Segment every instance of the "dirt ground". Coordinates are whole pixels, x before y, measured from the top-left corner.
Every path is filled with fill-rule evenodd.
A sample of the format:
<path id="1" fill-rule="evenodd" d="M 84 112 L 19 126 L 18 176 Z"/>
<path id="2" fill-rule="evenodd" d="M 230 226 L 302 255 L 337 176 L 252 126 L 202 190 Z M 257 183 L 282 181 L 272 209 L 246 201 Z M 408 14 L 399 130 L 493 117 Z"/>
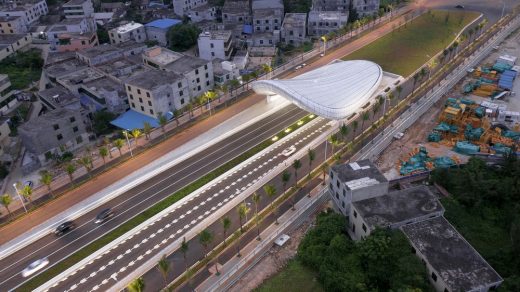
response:
<path id="1" fill-rule="evenodd" d="M 467 161 L 470 157 L 453 152 L 450 147 L 437 143 L 431 143 L 427 142 L 427 135 L 438 123 L 438 118 L 441 111 L 444 107 L 445 100 L 449 97 L 462 97 L 462 86 L 472 79 L 468 76 L 451 89 L 449 93 L 438 101 L 431 109 L 416 122 L 413 126 L 406 130 L 404 137 L 400 140 L 393 141 L 390 145 L 377 160 L 376 164 L 388 179 L 395 179 L 400 177 L 396 166 L 399 160 L 408 154 L 415 148 L 421 146 L 425 146 L 431 157 L 444 156 L 457 156 L 462 163 Z M 520 31 L 504 41 L 497 50 L 484 59 L 481 65 L 488 64 L 493 64 L 499 56 L 505 54 L 515 56 L 520 58 Z M 492 101 L 495 103 L 506 105 L 510 111 L 520 111 L 520 93 L 513 96 L 507 97 L 503 100 Z M 479 103 L 484 100 L 491 101 L 490 98 L 485 98 L 470 94 L 464 97 Z M 520 92 L 520 78 L 516 78 L 514 85 L 513 91 Z"/>
<path id="2" fill-rule="evenodd" d="M 251 291 L 258 287 L 267 279 L 278 273 L 286 264 L 286 263 L 296 255 L 298 246 L 306 233 L 314 224 L 318 211 L 306 219 L 304 223 L 295 230 L 289 233 L 290 239 L 283 247 L 280 247 L 273 245 L 263 258 L 238 281 L 227 291 L 231 292 L 240 292 Z"/>

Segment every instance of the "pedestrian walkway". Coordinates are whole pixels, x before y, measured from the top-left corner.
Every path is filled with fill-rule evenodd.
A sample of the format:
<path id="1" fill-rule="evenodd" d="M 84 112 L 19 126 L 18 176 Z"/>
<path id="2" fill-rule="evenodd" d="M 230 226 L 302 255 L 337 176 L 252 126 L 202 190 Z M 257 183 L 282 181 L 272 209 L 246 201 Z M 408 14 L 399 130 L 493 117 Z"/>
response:
<path id="1" fill-rule="evenodd" d="M 208 268 L 212 274 L 194 290 L 197 291 L 225 291 L 230 287 L 262 257 L 261 255 L 268 251 L 277 240 L 291 228 L 295 228 L 298 224 L 303 222 L 302 219 L 315 212 L 317 207 L 323 204 L 328 198 L 328 192 L 325 186 L 320 184 L 312 190 L 310 196 L 305 196 L 295 204 L 295 211 L 290 208 L 278 218 L 279 225 L 272 224 L 260 233 L 261 240 L 252 240 L 241 249 L 242 257 L 234 257 L 226 263 L 218 264 L 218 270 L 221 275 L 217 275 L 214 265 Z"/>

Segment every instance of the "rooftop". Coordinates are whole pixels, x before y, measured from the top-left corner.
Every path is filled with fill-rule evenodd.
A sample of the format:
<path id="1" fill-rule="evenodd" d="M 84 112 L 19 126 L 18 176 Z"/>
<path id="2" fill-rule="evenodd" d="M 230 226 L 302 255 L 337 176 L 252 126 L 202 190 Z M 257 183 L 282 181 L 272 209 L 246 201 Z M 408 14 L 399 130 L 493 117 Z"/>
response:
<path id="1" fill-rule="evenodd" d="M 103 77 L 103 74 L 92 68 L 87 67 L 80 70 L 73 71 L 66 75 L 63 75 L 58 78 L 58 82 L 66 86 L 66 87 L 71 86 L 75 86 Z"/>
<path id="2" fill-rule="evenodd" d="M 208 37 L 212 39 L 213 40 L 227 40 L 231 38 L 232 32 L 229 30 L 214 30 L 212 31 L 206 31 L 202 32 L 199 34 L 199 38 L 202 37 Z"/>
<path id="3" fill-rule="evenodd" d="M 133 76 L 126 81 L 126 83 L 146 90 L 152 90 L 160 86 L 171 84 L 182 78 L 178 75 L 172 72 L 167 71 L 155 70 L 151 70 L 144 72 L 140 73 Z"/>
<path id="4" fill-rule="evenodd" d="M 78 60 L 74 58 L 75 59 L 70 59 L 64 60 L 59 62 L 45 67 L 45 71 L 48 76 L 54 78 L 55 78 L 69 74 L 88 67 L 85 64 Z"/>
<path id="5" fill-rule="evenodd" d="M 165 67 L 168 70 L 181 75 L 189 72 L 196 69 L 209 63 L 208 61 L 195 57 L 185 55 L 177 60 L 169 64 Z"/>
<path id="6" fill-rule="evenodd" d="M 64 6 L 62 7 L 73 6 L 78 6 L 83 4 L 86 0 L 71 0 L 66 3 L 62 5 Z"/>
<path id="7" fill-rule="evenodd" d="M 249 5 L 249 1 L 239 0 L 226 0 L 222 9 L 223 14 L 224 13 L 239 14 L 249 14 L 250 9 Z"/>
<path id="8" fill-rule="evenodd" d="M 100 44 L 102 45 L 91 47 L 93 48 L 88 48 L 78 51 L 77 53 L 82 55 L 88 58 L 92 58 L 100 55 L 105 54 L 111 53 L 120 51 L 119 50 L 119 48 L 113 45 L 109 44 Z"/>
<path id="9" fill-rule="evenodd" d="M 0 34 L 0 45 L 10 45 L 14 43 L 27 36 L 26 34 Z"/>
<path id="10" fill-rule="evenodd" d="M 103 91 L 111 92 L 116 91 L 118 92 L 120 96 L 125 96 L 126 94 L 123 85 L 115 81 L 108 77 L 104 76 L 104 77 L 86 82 L 83 83 L 83 87 L 87 88 L 88 90 L 96 92 Z"/>
<path id="11" fill-rule="evenodd" d="M 355 162 L 335 165 L 331 167 L 338 175 L 338 179 L 342 182 L 347 184 L 347 188 L 351 190 L 357 189 L 363 185 L 380 183 L 388 181 L 385 177 L 370 160 L 366 159 L 367 160 L 363 160 Z"/>
<path id="12" fill-rule="evenodd" d="M 155 20 L 146 24 L 145 25 L 145 26 L 150 27 L 154 27 L 162 29 L 167 29 L 171 27 L 172 26 L 182 23 L 182 21 L 177 19 L 173 19 L 166 18 L 162 19 Z"/>
<path id="13" fill-rule="evenodd" d="M 502 278 L 497 273 L 485 260 L 457 231 L 443 216 L 401 227 L 404 233 L 416 249 L 426 258 L 428 262 L 439 274 L 438 276 L 447 284 L 449 291 L 476 291 L 502 282 Z"/>
<path id="14" fill-rule="evenodd" d="M 161 66 L 164 66 L 169 64 L 183 57 L 183 54 L 175 52 L 165 48 L 157 46 L 154 46 L 154 47 L 147 49 L 143 52 L 143 57 Z"/>
<path id="15" fill-rule="evenodd" d="M 19 18 L 21 18 L 21 16 L 0 16 L 0 22 L 7 22 L 15 20 Z"/>
<path id="16" fill-rule="evenodd" d="M 439 212 L 443 213 L 444 209 L 437 199 L 426 186 L 418 186 L 401 190 L 391 192 L 385 195 L 359 201 L 352 203 L 358 211 L 362 218 L 372 227 L 387 227 L 396 224 L 401 223 L 430 214 Z"/>
<path id="17" fill-rule="evenodd" d="M 71 116 L 75 115 L 76 111 L 71 109 L 63 108 L 57 108 L 57 109 L 47 112 L 46 113 L 28 121 L 20 126 L 19 128 L 28 135 L 34 135 L 36 136 L 41 135 L 43 127 L 50 127 L 58 122 L 63 121 L 63 119 Z"/>
<path id="18" fill-rule="evenodd" d="M 277 9 L 282 9 L 283 11 L 284 6 L 282 0 L 252 0 L 252 9 L 253 11 L 257 9 L 268 9 L 272 10 Z"/>
<path id="19" fill-rule="evenodd" d="M 305 26 L 307 19 L 307 14 L 305 13 L 286 13 L 283 22 L 282 27 L 286 28 L 286 29 L 294 27 L 305 27 Z"/>
<path id="20" fill-rule="evenodd" d="M 73 95 L 70 91 L 65 88 L 61 86 L 57 86 L 49 89 L 44 90 L 37 93 L 40 98 L 44 99 L 47 103 L 51 104 L 55 108 L 60 108 L 72 103 L 79 103 L 79 98 Z"/>
<path id="21" fill-rule="evenodd" d="M 74 51 L 58 52 L 51 52 L 53 51 L 49 52 L 47 57 L 45 61 L 45 65 L 47 66 L 69 60 L 75 59 L 76 55 Z"/>
<path id="22" fill-rule="evenodd" d="M 309 13 L 309 18 L 318 18 L 322 20 L 328 20 L 332 21 L 337 20 L 344 19 L 348 18 L 348 12 L 336 11 L 315 11 L 311 10 Z"/>
<path id="23" fill-rule="evenodd" d="M 131 22 L 120 26 L 113 29 L 111 30 L 114 31 L 117 33 L 126 33 L 130 31 L 132 31 L 141 27 L 143 27 L 143 25 L 139 23 L 133 22 Z"/>

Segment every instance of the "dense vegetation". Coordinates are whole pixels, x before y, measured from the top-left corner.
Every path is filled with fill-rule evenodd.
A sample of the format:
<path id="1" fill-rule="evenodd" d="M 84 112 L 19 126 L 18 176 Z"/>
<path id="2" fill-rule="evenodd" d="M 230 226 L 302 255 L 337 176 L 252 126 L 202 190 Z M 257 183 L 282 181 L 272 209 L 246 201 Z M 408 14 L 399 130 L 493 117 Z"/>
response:
<path id="1" fill-rule="evenodd" d="M 446 209 L 445 216 L 459 231 L 482 255 L 505 280 L 501 288 L 505 291 L 520 291 L 520 236 L 520 162 L 515 156 L 509 156 L 501 167 L 489 167 L 481 160 L 477 158 L 471 158 L 465 167 L 445 170 L 441 169 L 435 171 L 431 179 L 446 188 L 453 196 L 442 201 Z"/>
<path id="2" fill-rule="evenodd" d="M 169 29 L 167 36 L 168 41 L 169 39 L 169 45 L 171 50 L 178 51 L 185 51 L 189 49 L 193 46 L 197 44 L 197 40 L 199 35 L 201 31 L 196 25 L 189 23 L 183 23 L 174 26 Z"/>
<path id="3" fill-rule="evenodd" d="M 281 271 L 271 278 L 263 282 L 261 286 L 254 290 L 256 292 L 266 292 L 281 291 L 288 292 L 292 291 L 299 292 L 320 292 L 324 291 L 320 284 L 316 281 L 316 273 L 302 265 L 300 261 L 296 259 L 291 259 Z"/>
<path id="4" fill-rule="evenodd" d="M 284 0 L 283 3 L 284 3 L 284 7 L 285 13 L 307 13 L 309 12 L 312 5 L 312 0 Z"/>
<path id="5" fill-rule="evenodd" d="M 402 232 L 387 230 L 377 230 L 364 240 L 354 243 L 345 232 L 345 217 L 332 212 L 320 214 L 317 219 L 317 225 L 305 237 L 299 247 L 298 258 L 302 263 L 318 273 L 318 279 L 326 291 L 430 291 L 431 289 L 424 266 L 420 261 L 411 251 L 410 245 Z"/>
<path id="6" fill-rule="evenodd" d="M 13 89 L 24 89 L 29 86 L 31 82 L 39 80 L 41 75 L 41 70 L 43 66 L 43 60 L 41 57 L 41 51 L 36 49 L 32 49 L 26 52 L 18 52 L 6 58 L 0 62 L 0 74 L 8 74 Z"/>

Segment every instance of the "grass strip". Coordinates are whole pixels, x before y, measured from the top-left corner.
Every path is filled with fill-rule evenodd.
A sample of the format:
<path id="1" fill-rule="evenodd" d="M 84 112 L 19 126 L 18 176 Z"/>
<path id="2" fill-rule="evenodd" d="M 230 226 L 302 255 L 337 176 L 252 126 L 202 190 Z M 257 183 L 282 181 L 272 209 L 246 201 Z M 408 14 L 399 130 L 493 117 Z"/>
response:
<path id="1" fill-rule="evenodd" d="M 315 115 L 308 115 L 288 127 L 289 131 L 284 130 L 275 135 L 276 139 L 269 139 L 262 142 L 251 148 L 245 152 L 217 168 L 176 192 L 149 208 L 100 238 L 96 240 L 40 274 L 31 279 L 18 288 L 17 291 L 32 291 L 66 270 L 106 245 L 170 206 L 223 174 L 271 145 L 276 141 L 288 135 L 296 129 L 301 127 L 315 118 Z"/>

